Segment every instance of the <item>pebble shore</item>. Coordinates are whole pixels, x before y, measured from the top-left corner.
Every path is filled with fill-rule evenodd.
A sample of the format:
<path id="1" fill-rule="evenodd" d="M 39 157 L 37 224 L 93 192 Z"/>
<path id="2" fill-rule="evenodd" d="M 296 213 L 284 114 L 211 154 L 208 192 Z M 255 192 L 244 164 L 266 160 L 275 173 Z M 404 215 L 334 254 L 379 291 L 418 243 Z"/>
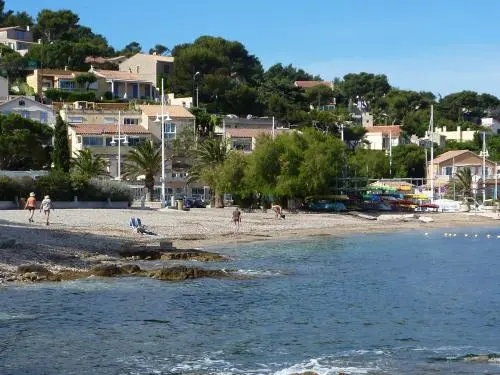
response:
<path id="1" fill-rule="evenodd" d="M 233 208 L 227 207 L 223 209 L 210 208 L 181 211 L 169 209 L 57 209 L 52 213 L 50 225 L 46 226 L 42 215 L 36 212 L 34 223 L 28 223 L 27 212 L 22 210 L 3 210 L 0 220 L 0 284 L 16 273 L 18 266 L 26 264 L 39 264 L 53 271 L 68 270 L 86 270 L 98 264 L 120 260 L 117 253 L 125 246 L 152 245 L 164 240 L 172 241 L 178 248 L 200 248 L 231 243 L 264 240 L 287 240 L 315 235 L 336 235 L 341 236 L 356 233 L 387 232 L 398 230 L 426 230 L 438 228 L 466 226 L 491 226 L 496 224 L 497 214 L 492 215 L 437 213 L 423 215 L 431 219 L 426 222 L 418 219 L 418 215 L 386 215 L 372 221 L 346 214 L 287 213 L 285 219 L 277 219 L 271 211 L 243 212 L 241 226 L 238 232 L 231 220 Z M 157 235 L 153 236 L 136 234 L 129 226 L 130 217 L 139 217 L 146 226 Z"/>

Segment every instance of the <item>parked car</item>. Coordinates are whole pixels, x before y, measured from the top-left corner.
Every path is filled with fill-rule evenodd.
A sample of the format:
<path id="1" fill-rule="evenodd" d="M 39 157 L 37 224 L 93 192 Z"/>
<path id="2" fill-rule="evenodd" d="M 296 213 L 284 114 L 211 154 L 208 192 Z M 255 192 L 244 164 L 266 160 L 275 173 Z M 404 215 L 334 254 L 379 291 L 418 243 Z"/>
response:
<path id="1" fill-rule="evenodd" d="M 190 197 L 191 198 L 184 198 L 184 207 L 189 208 L 205 208 L 206 206 L 204 202 L 200 199 L 198 199 Z"/>

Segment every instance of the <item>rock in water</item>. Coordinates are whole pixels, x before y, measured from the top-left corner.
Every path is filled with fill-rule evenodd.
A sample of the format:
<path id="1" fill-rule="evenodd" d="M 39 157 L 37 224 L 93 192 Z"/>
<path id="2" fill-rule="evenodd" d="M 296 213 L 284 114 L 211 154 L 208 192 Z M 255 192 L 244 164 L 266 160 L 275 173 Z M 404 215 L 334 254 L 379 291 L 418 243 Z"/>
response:
<path id="1" fill-rule="evenodd" d="M 221 270 L 209 270 L 201 268 L 181 266 L 165 268 L 150 272 L 149 276 L 160 280 L 169 281 L 182 281 L 188 279 L 193 279 L 205 277 L 226 277 L 227 273 Z"/>
<path id="2" fill-rule="evenodd" d="M 106 264 L 102 265 L 98 265 L 92 268 L 90 272 L 91 274 L 95 276 L 108 277 L 116 276 L 122 274 L 122 269 L 116 265 L 114 264 Z"/>
<path id="3" fill-rule="evenodd" d="M 18 274 L 22 274 L 33 273 L 41 275 L 46 275 L 44 276 L 52 275 L 52 272 L 50 271 L 45 267 L 41 265 L 37 264 L 25 264 L 27 265 L 22 265 L 18 266 L 17 271 Z"/>

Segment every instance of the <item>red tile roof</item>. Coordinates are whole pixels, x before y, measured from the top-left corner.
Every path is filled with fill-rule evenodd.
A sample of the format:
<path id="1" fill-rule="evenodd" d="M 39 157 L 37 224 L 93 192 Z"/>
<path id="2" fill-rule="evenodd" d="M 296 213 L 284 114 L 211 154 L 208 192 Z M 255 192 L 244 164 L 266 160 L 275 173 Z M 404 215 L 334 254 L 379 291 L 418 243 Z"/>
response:
<path id="1" fill-rule="evenodd" d="M 98 135 L 105 134 L 114 135 L 118 134 L 118 126 L 111 124 L 104 125 L 98 124 L 73 124 L 69 126 L 79 135 Z M 121 128 L 121 133 L 129 135 L 134 134 L 142 134 L 147 135 L 151 133 L 143 127 L 139 125 L 122 125 Z"/>
<path id="2" fill-rule="evenodd" d="M 305 89 L 314 87 L 319 86 L 325 86 L 333 89 L 333 83 L 329 81 L 295 81 L 294 84 L 296 87 L 300 87 Z"/>
<path id="3" fill-rule="evenodd" d="M 376 126 L 366 127 L 365 128 L 367 131 L 367 133 L 381 133 L 385 135 L 392 134 L 392 136 L 400 136 L 401 132 L 401 128 L 400 125 L 374 125 Z"/>

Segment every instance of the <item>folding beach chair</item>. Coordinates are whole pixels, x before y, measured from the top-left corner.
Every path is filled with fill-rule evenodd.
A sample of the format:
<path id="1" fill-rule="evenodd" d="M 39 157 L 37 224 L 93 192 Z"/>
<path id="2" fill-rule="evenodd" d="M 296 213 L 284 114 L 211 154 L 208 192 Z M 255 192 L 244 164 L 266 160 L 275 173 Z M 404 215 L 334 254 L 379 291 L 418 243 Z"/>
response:
<path id="1" fill-rule="evenodd" d="M 141 219 L 136 217 L 132 217 L 130 220 L 129 225 L 136 233 L 152 235 L 156 235 L 156 233 L 152 232 L 146 228 L 146 226 L 142 224 Z"/>

